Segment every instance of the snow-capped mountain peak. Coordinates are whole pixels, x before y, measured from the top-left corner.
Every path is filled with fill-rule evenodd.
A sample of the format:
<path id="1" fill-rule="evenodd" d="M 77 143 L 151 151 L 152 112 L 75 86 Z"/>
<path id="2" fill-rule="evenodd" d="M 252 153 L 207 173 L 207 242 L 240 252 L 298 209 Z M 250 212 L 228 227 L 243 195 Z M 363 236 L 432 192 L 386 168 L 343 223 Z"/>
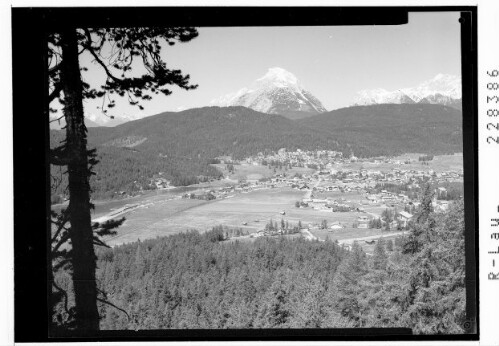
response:
<path id="1" fill-rule="evenodd" d="M 409 94 L 415 98 L 422 99 L 429 96 L 438 94 L 450 97 L 454 99 L 459 99 L 462 97 L 461 82 L 460 77 L 451 75 L 443 74 L 437 74 L 435 77 L 418 85 L 416 88 L 408 89 Z"/>
<path id="2" fill-rule="evenodd" d="M 290 118 L 298 118 L 320 113 L 327 111 L 319 100 L 301 86 L 296 76 L 290 72 L 280 67 L 274 67 L 268 69 L 267 73 L 253 82 L 249 87 L 243 88 L 236 92 L 221 97 L 210 102 L 211 105 L 222 106 L 244 106 L 263 113 L 278 114 L 286 116 Z"/>
<path id="3" fill-rule="evenodd" d="M 277 87 L 298 86 L 298 80 L 295 75 L 279 67 L 272 67 L 274 68 L 269 68 L 267 73 L 262 77 L 256 80 L 256 84 L 271 84 Z"/>
<path id="4" fill-rule="evenodd" d="M 422 103 L 441 104 L 460 108 L 462 94 L 461 85 L 461 78 L 457 76 L 439 73 L 431 79 L 423 82 L 415 87 L 405 88 L 392 91 L 388 91 L 384 89 L 363 90 L 359 91 L 353 105 L 365 105 L 389 103 L 394 103 L 398 104 L 405 103 Z"/>
<path id="5" fill-rule="evenodd" d="M 379 88 L 378 89 L 366 90 L 362 90 L 358 92 L 358 96 L 356 101 L 356 105 L 365 105 L 385 103 L 414 103 L 402 90 L 390 91 L 385 89 Z"/>

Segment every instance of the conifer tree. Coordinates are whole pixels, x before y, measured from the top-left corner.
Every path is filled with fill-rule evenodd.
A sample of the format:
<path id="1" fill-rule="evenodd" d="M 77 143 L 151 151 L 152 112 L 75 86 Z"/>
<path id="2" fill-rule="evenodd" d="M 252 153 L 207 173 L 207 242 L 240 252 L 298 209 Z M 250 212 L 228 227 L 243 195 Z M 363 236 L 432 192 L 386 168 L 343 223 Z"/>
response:
<path id="1" fill-rule="evenodd" d="M 328 225 L 327 224 L 327 220 L 323 219 L 321 223 L 321 229 L 327 229 Z"/>
<path id="2" fill-rule="evenodd" d="M 465 306 L 464 243 L 464 212 L 462 199 L 454 204 L 448 212 L 439 222 L 432 225 L 436 228 L 429 233 L 429 241 L 422 244 L 422 248 L 413 258 L 410 266 L 412 270 L 409 278 L 410 288 L 408 293 L 409 305 L 403 317 L 415 325 L 414 329 L 419 332 L 426 333 L 463 333 L 463 326 L 466 316 Z M 429 225 L 428 219 L 424 224 Z"/>
<path id="3" fill-rule="evenodd" d="M 434 231 L 435 225 L 435 219 L 433 213 L 432 199 L 434 194 L 429 184 L 427 183 L 424 188 L 421 198 L 421 204 L 420 209 L 416 217 L 416 221 L 410 225 L 410 233 L 407 241 L 403 247 L 403 253 L 408 254 L 414 254 L 420 251 L 426 242 L 430 241 L 430 234 Z"/>
<path id="4" fill-rule="evenodd" d="M 384 242 L 382 238 L 379 238 L 374 248 L 372 260 L 374 270 L 385 270 L 386 268 L 388 257 L 385 251 Z"/>
<path id="5" fill-rule="evenodd" d="M 91 222 L 90 212 L 91 208 L 89 179 L 92 174 L 91 167 L 96 164 L 95 151 L 89 151 L 87 147 L 87 138 L 83 110 L 83 99 L 104 98 L 104 112 L 116 105 L 113 96 L 127 96 L 130 104 L 142 108 L 142 101 L 150 100 L 152 96 L 160 93 L 164 95 L 171 94 L 169 85 L 175 85 L 187 90 L 194 89 L 196 85 L 189 85 L 189 75 L 182 75 L 181 71 L 168 69 L 160 54 L 163 46 L 189 41 L 198 35 L 195 28 L 87 28 L 65 27 L 59 31 L 50 33 L 47 37 L 49 89 L 48 100 L 49 104 L 57 100 L 63 105 L 63 114 L 59 119 L 64 118 L 66 125 L 66 137 L 64 143 L 50 151 L 50 164 L 67 167 L 69 202 L 65 222 L 71 224 L 70 228 L 61 225 L 62 234 L 61 239 L 71 243 L 71 252 L 67 254 L 72 269 L 75 303 L 75 328 L 80 331 L 94 331 L 99 329 L 99 317 L 97 307 L 97 289 L 95 279 L 96 270 L 94 244 L 100 241 L 95 237 Z M 80 56 L 90 56 L 107 77 L 103 85 L 91 86 L 82 80 L 81 71 L 90 67 L 80 65 Z M 141 75 L 134 71 L 139 62 L 147 71 Z M 100 235 L 105 234 L 103 229 Z"/>
<path id="6" fill-rule="evenodd" d="M 333 286 L 336 293 L 335 302 L 338 310 L 344 316 L 355 322 L 359 322 L 360 318 L 360 308 L 358 299 L 361 289 L 360 283 L 362 279 L 368 272 L 367 266 L 366 255 L 356 240 L 353 244 L 348 258 L 341 263 L 336 273 Z"/>
<path id="7" fill-rule="evenodd" d="M 290 309 L 288 301 L 289 292 L 287 292 L 285 276 L 281 273 L 274 281 L 265 296 L 264 300 L 257 317 L 257 326 L 265 328 L 284 327 L 288 323 L 290 316 Z"/>
<path id="8" fill-rule="evenodd" d="M 386 244 L 386 247 L 387 251 L 392 252 L 393 250 L 393 240 L 391 239 L 389 239 Z"/>

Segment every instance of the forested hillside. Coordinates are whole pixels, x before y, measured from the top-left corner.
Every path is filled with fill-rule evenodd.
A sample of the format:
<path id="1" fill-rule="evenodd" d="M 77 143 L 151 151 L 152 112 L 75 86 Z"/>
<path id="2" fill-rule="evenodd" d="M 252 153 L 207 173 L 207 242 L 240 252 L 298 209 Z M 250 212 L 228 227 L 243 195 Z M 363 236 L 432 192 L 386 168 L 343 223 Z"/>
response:
<path id="1" fill-rule="evenodd" d="M 316 129 L 327 130 L 341 143 L 349 143 L 356 156 L 365 157 L 380 155 L 394 155 L 406 153 L 448 154 L 462 151 L 462 112 L 453 108 L 440 105 L 424 104 L 380 104 L 382 105 L 359 106 L 339 109 L 297 121 L 302 125 Z"/>
<path id="2" fill-rule="evenodd" d="M 350 107 L 295 121 L 280 116 L 260 113 L 244 107 L 209 107 L 192 109 L 176 113 L 168 112 L 134 121 L 112 128 L 89 128 L 88 133 L 89 148 L 96 147 L 99 163 L 94 169 L 97 174 L 90 180 L 95 197 L 108 197 L 118 190 L 131 191 L 148 188 L 151 177 L 159 172 L 175 186 L 188 185 L 210 178 L 217 178 L 222 174 L 209 164 L 216 156 L 227 155 L 239 159 L 265 151 L 276 151 L 281 148 L 310 150 L 325 149 L 340 151 L 347 157 L 352 153 L 359 157 L 367 157 L 383 155 L 395 155 L 412 152 L 435 154 L 462 152 L 462 136 L 461 113 L 453 108 L 437 105 L 422 104 L 406 105 L 381 105 Z M 51 145 L 55 146 L 63 137 L 63 132 L 51 131 Z M 62 187 L 56 194 L 62 193 Z"/>
<path id="3" fill-rule="evenodd" d="M 305 128 L 293 121 L 278 115 L 271 115 L 257 112 L 244 107 L 205 107 L 174 113 L 164 113 L 127 123 L 107 131 L 103 129 L 89 129 L 89 142 L 97 146 L 106 145 L 116 145 L 116 140 L 134 136 L 138 138 L 148 138 L 142 143 L 134 147 L 138 150 L 173 155 L 192 159 L 203 158 L 211 158 L 222 155 L 229 155 L 236 159 L 240 159 L 260 151 L 271 150 L 277 150 L 283 147 L 292 149 L 329 147 L 333 150 L 346 150 L 346 145 L 342 145 L 326 132 L 320 130 Z"/>
<path id="4" fill-rule="evenodd" d="M 108 301 L 126 312 L 121 311 L 109 305 L 100 305 L 102 329 L 221 328 L 409 327 L 416 333 L 462 333 L 465 319 L 464 252 L 464 214 L 462 200 L 454 203 L 447 214 L 435 214 L 424 208 L 418 213 L 410 237 L 396 241 L 394 247 L 381 241 L 377 243 L 373 256 L 366 256 L 360 244 L 355 243 L 351 250 L 345 250 L 332 241 L 321 242 L 281 237 L 257 239 L 253 242 L 225 242 L 221 228 L 202 234 L 194 231 L 98 251 L 98 284 Z M 60 271 L 55 278 L 58 285 L 71 293 L 69 275 Z M 65 323 L 67 316 L 62 298 L 56 306 L 55 320 Z"/>

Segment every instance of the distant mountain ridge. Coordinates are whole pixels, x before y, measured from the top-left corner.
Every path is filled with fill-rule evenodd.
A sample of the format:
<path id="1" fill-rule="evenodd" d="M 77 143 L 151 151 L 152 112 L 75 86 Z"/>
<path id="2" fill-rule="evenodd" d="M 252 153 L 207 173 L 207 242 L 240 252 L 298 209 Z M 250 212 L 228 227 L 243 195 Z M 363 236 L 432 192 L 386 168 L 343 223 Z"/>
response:
<path id="1" fill-rule="evenodd" d="M 130 115 L 113 115 L 112 117 L 103 113 L 89 113 L 85 114 L 85 118 L 87 127 L 95 127 L 87 125 L 89 120 L 93 123 L 98 125 L 96 126 L 112 127 L 131 121 L 143 118 L 145 116 L 140 114 Z"/>
<path id="2" fill-rule="evenodd" d="M 210 105 L 225 107 L 230 106 L 243 106 L 259 112 L 273 114 L 279 114 L 291 119 L 303 118 L 309 116 L 326 112 L 326 109 L 318 99 L 308 91 L 303 88 L 295 75 L 279 67 L 269 68 L 267 73 L 262 77 L 258 79 L 249 87 L 243 88 L 236 92 L 221 97 L 210 102 Z"/>
<path id="3" fill-rule="evenodd" d="M 113 116 L 111 119 L 111 116 L 102 113 L 100 114 L 91 113 L 89 114 L 85 114 L 85 124 L 87 128 L 94 127 L 112 127 L 120 125 L 125 123 L 131 121 L 143 118 L 144 117 L 140 115 L 130 116 Z M 50 128 L 54 130 L 59 130 L 65 126 L 65 122 L 64 117 L 58 121 L 50 122 Z M 61 115 L 58 115 L 56 118 Z"/>
<path id="4" fill-rule="evenodd" d="M 327 111 L 320 101 L 310 92 L 303 88 L 295 75 L 279 67 L 269 68 L 263 77 L 257 79 L 251 86 L 243 88 L 238 91 L 211 101 L 209 105 L 222 107 L 239 106 L 246 107 L 262 113 L 281 115 L 289 119 L 301 119 L 326 113 Z M 461 80 L 458 76 L 439 74 L 430 80 L 421 83 L 417 86 L 412 88 L 405 88 L 391 91 L 381 88 L 359 91 L 351 106 L 360 106 L 382 104 L 437 104 L 452 107 L 461 110 Z M 148 117 L 141 114 L 127 115 L 118 115 L 110 116 L 100 112 L 84 114 L 87 127 L 114 127 L 132 121 Z M 59 129 L 64 126 L 64 121 L 51 123 L 51 129 Z"/>
<path id="5" fill-rule="evenodd" d="M 457 76 L 444 74 L 439 74 L 430 80 L 422 82 L 417 87 L 399 89 L 394 91 L 390 91 L 380 88 L 368 90 L 362 90 L 358 92 L 352 106 L 382 104 L 412 104 L 416 103 L 425 104 L 438 104 L 452 107 L 457 109 L 461 109 L 462 90 L 461 85 L 461 78 Z"/>

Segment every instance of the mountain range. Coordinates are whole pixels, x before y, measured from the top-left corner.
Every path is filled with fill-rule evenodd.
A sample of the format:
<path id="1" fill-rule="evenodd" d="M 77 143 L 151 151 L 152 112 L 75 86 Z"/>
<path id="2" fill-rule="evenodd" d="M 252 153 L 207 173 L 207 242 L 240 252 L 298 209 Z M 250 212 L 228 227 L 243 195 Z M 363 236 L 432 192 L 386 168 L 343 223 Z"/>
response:
<path id="1" fill-rule="evenodd" d="M 209 105 L 222 107 L 235 106 L 243 106 L 259 112 L 273 115 L 278 114 L 290 119 L 300 119 L 314 116 L 328 112 L 320 100 L 302 86 L 297 77 L 290 72 L 278 67 L 269 68 L 265 75 L 257 79 L 249 86 L 211 101 Z M 452 107 L 461 110 L 461 81 L 460 77 L 446 74 L 438 74 L 432 79 L 425 81 L 414 87 L 400 89 L 391 91 L 381 88 L 359 91 L 351 106 L 361 106 L 381 104 L 438 104 Z M 141 114 L 113 116 L 96 113 L 85 114 L 87 127 L 95 127 L 100 126 L 113 127 L 131 121 L 145 117 Z M 51 123 L 51 129 L 60 129 L 64 124 L 63 120 L 61 123 Z"/>
<path id="2" fill-rule="evenodd" d="M 389 91 L 385 89 L 381 88 L 359 91 L 353 103 L 354 106 L 362 105 L 383 104 L 412 104 L 416 103 L 425 104 L 439 104 L 453 107 L 457 109 L 461 109 L 461 102 L 462 96 L 461 81 L 460 77 L 451 75 L 439 74 L 432 79 L 422 82 L 417 87 L 399 89 L 394 91 Z"/>

